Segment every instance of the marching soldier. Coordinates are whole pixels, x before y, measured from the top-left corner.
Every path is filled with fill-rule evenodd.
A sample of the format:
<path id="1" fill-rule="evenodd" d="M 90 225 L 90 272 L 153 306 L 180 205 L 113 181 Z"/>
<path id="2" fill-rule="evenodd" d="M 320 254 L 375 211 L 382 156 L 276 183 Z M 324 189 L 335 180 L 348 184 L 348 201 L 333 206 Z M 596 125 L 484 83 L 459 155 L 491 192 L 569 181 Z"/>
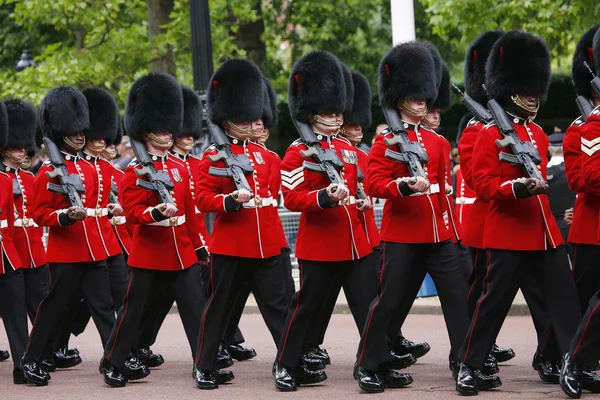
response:
<path id="1" fill-rule="evenodd" d="M 301 357 L 313 317 L 323 302 L 328 291 L 337 278 L 341 281 L 355 321 L 366 320 L 367 309 L 375 291 L 376 283 L 373 266 L 366 257 L 373 252 L 359 215 L 372 207 L 369 198 L 357 202 L 358 168 L 357 149 L 346 139 L 339 136 L 346 104 L 346 91 L 342 68 L 336 57 L 325 51 L 314 51 L 305 55 L 294 64 L 288 85 L 289 105 L 291 117 L 303 123 L 308 123 L 325 151 L 334 151 L 344 164 L 340 172 L 341 182 L 331 183 L 324 174 L 306 169 L 302 153 L 308 148 L 302 140 L 295 141 L 288 149 L 281 165 L 283 193 L 286 207 L 291 210 L 302 212 L 298 232 L 296 252 L 300 268 L 300 288 L 293 297 L 287 316 L 274 367 L 275 386 L 282 391 L 293 391 L 299 385 L 321 382 L 327 378 L 323 371 L 311 372 Z M 410 384 L 409 378 L 396 373 L 389 368 L 382 372 L 396 385 Z"/>
<path id="2" fill-rule="evenodd" d="M 484 376 L 480 371 L 506 316 L 518 289 L 523 283 L 528 271 L 533 272 L 551 316 L 552 324 L 561 352 L 565 353 L 580 318 L 574 285 L 572 281 L 560 232 L 551 213 L 546 195 L 547 185 L 542 179 L 525 177 L 522 166 L 501 162 L 498 155 L 511 149 L 498 147 L 495 140 L 503 138 L 497 126 L 492 123 L 484 127 L 479 133 L 473 153 L 473 183 L 478 197 L 489 201 L 482 246 L 487 249 L 486 291 L 478 300 L 474 315 L 460 353 L 460 366 L 456 387 L 460 394 L 473 395 L 484 389 L 501 386 L 500 378 Z M 485 82 L 491 97 L 498 100 L 513 119 L 513 126 L 521 141 L 530 142 L 540 153 L 542 163 L 537 166 L 542 177 L 546 176 L 546 151 L 549 141 L 542 129 L 532 121 L 541 105 L 546 99 L 550 74 L 550 53 L 543 39 L 521 31 L 510 31 L 497 40 L 493 46 L 486 64 Z"/>
<path id="3" fill-rule="evenodd" d="M 82 206 L 72 205 L 65 194 L 51 192 L 48 188 L 48 183 L 60 185 L 59 179 L 47 177 L 54 169 L 50 159 L 42 166 L 34 182 L 34 208 L 33 219 L 39 226 L 49 226 L 47 257 L 50 269 L 51 287 L 46 298 L 41 302 L 32 328 L 26 353 L 21 362 L 21 367 L 28 382 L 38 385 L 47 385 L 50 376 L 40 369 L 40 361 L 50 354 L 53 341 L 57 336 L 62 324 L 66 321 L 69 308 L 79 299 L 82 291 L 104 346 L 114 323 L 114 309 L 110 294 L 109 276 L 106 262 L 107 254 L 103 244 L 99 228 L 83 221 L 88 217 L 93 218 L 98 211 L 95 182 L 98 172 L 88 163 L 82 161 L 78 154 L 85 144 L 85 135 L 90 129 L 88 105 L 84 95 L 78 90 L 69 86 L 62 86 L 53 89 L 45 96 L 40 107 L 40 122 L 43 133 L 61 149 L 67 171 L 80 177 L 85 190 L 81 197 Z"/>
<path id="4" fill-rule="evenodd" d="M 275 187 L 271 187 L 272 168 L 276 168 L 268 151 L 263 145 L 249 140 L 263 129 L 262 117 L 264 104 L 263 76 L 258 67 L 244 59 L 232 59 L 223 64 L 214 74 L 208 89 L 208 116 L 211 122 L 223 128 L 230 143 L 230 148 L 234 155 L 244 154 L 249 160 L 254 171 L 246 177 L 250 189 L 236 187 L 233 178 L 210 175 L 210 167 L 223 168 L 227 166 L 223 160 L 210 161 L 218 152 L 217 148 L 211 146 L 205 153 L 200 166 L 196 184 L 196 206 L 201 212 L 217 212 L 210 244 L 212 257 L 211 270 L 212 293 L 202 314 L 194 375 L 197 386 L 201 389 L 215 389 L 224 381 L 218 377 L 227 372 L 232 380 L 234 375 L 229 371 L 220 371 L 216 366 L 218 349 L 240 288 L 244 284 L 249 285 L 273 339 L 277 343 L 280 339 L 287 307 L 285 286 L 280 256 L 284 235 L 278 220 L 277 205 Z"/>
<path id="5" fill-rule="evenodd" d="M 466 302 L 466 283 L 457 261 L 456 253 L 445 225 L 443 214 L 446 210 L 445 169 L 444 149 L 438 135 L 422 128 L 420 122 L 437 96 L 436 78 L 433 58 L 427 47 L 418 42 L 410 42 L 395 47 L 382 59 L 379 70 L 379 95 L 381 104 L 398 110 L 409 140 L 423 148 L 429 160 L 423 169 L 424 176 L 411 177 L 407 166 L 385 157 L 386 150 L 398 151 L 397 146 L 387 146 L 384 140 L 394 135 L 388 130 L 381 131 L 371 149 L 367 181 L 369 193 L 377 198 L 386 198 L 381 228 L 383 265 L 381 274 L 379 295 L 372 301 L 358 349 L 356 372 L 360 389 L 371 392 L 382 392 L 387 383 L 378 372 L 389 360 L 386 337 L 392 318 L 402 304 L 409 299 L 411 283 L 423 278 L 428 271 L 435 282 L 442 304 L 451 344 L 452 358 L 457 360 L 457 353 L 468 325 L 468 318 Z M 398 229 L 400 225 L 408 228 Z"/>
<path id="6" fill-rule="evenodd" d="M 125 128 L 131 139 L 139 141 L 147 150 L 147 154 L 156 171 L 164 171 L 174 187 L 169 191 L 173 202 L 162 202 L 157 192 L 145 189 L 137 184 L 138 179 L 146 179 L 137 175 L 145 160 L 134 160 L 127 168 L 122 179 L 122 203 L 128 222 L 135 225 L 128 262 L 130 269 L 129 284 L 123 304 L 117 315 L 117 319 L 105 349 L 99 368 L 107 385 L 115 387 L 123 387 L 129 379 L 140 379 L 150 374 L 147 366 L 135 364 L 135 371 L 127 362 L 131 348 L 138 338 L 138 328 L 148 306 L 148 297 L 162 285 L 168 285 L 175 295 L 180 315 L 193 355 L 196 350 L 196 341 L 201 309 L 205 300 L 200 285 L 201 279 L 197 252 L 201 248 L 194 242 L 198 235 L 195 210 L 189 184 L 189 175 L 181 162 L 172 160 L 168 153 L 173 143 L 173 136 L 181 132 L 183 119 L 183 99 L 180 85 L 171 76 L 159 73 L 146 75 L 138 79 L 131 88 L 127 98 L 125 114 Z M 140 148 L 141 156 L 147 155 Z"/>
<path id="7" fill-rule="evenodd" d="M 24 376 L 23 370 L 19 363 L 24 353 L 28 338 L 25 283 L 21 267 L 22 263 L 19 257 L 19 252 L 14 243 L 15 231 L 15 205 L 13 197 L 13 190 L 14 186 L 12 178 L 7 172 L 0 171 L 0 311 L 13 358 L 13 384 L 22 384 L 27 383 Z M 15 124 L 19 119 L 19 111 L 26 113 L 29 109 L 25 110 L 13 107 L 15 100 L 10 106 L 12 118 L 8 119 L 6 106 L 0 102 L 0 144 L 4 166 L 16 165 L 16 168 L 10 167 L 16 171 L 19 165 L 13 158 L 22 159 L 25 155 L 25 149 L 20 146 L 23 142 L 27 142 L 27 136 L 21 137 L 19 127 Z"/>

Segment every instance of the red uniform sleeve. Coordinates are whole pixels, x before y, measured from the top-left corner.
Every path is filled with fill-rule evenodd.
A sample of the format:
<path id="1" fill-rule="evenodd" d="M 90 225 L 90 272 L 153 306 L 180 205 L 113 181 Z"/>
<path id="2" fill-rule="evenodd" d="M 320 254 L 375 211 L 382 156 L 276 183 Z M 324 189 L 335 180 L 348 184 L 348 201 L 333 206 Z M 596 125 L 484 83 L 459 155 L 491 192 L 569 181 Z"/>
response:
<path id="1" fill-rule="evenodd" d="M 62 226 L 59 220 L 59 215 L 64 211 L 69 208 L 69 204 L 66 195 L 53 193 L 47 189 L 48 182 L 58 183 L 56 179 L 51 179 L 47 177 L 46 172 L 54 169 L 50 166 L 44 165 L 40 169 L 34 181 L 34 207 L 33 218 L 40 226 L 55 227 Z"/>
<path id="2" fill-rule="evenodd" d="M 155 205 L 160 204 L 159 198 L 155 193 L 137 186 L 136 183 L 138 177 L 131 166 L 126 169 L 121 181 L 122 190 L 120 194 L 123 208 L 128 222 L 135 225 L 142 225 L 156 222 L 152 215 L 152 211 Z"/>
<path id="3" fill-rule="evenodd" d="M 583 178 L 587 187 L 600 189 L 600 152 L 597 150 L 600 150 L 600 107 L 596 107 L 588 117 L 585 124 L 583 125 L 581 139 L 581 148 L 582 152 L 581 157 L 583 174 Z"/>
<path id="4" fill-rule="evenodd" d="M 369 154 L 370 158 L 369 161 L 367 175 L 367 190 L 370 195 L 377 198 L 394 198 L 402 195 L 399 190 L 398 183 L 393 177 L 394 171 L 398 163 L 385 157 L 385 152 L 387 148 L 384 141 L 384 135 L 381 134 L 377 136 Z M 405 177 L 409 177 L 407 168 Z"/>
<path id="5" fill-rule="evenodd" d="M 9 175 L 2 174 L 0 177 L 0 189 L 4 194 L 6 204 L 1 216 L 0 215 L 0 220 L 6 218 L 7 222 L 7 228 L 2 230 L 4 234 L 6 234 L 12 238 L 14 238 L 14 226 L 15 214 L 14 199 L 12 193 L 12 180 Z M 0 256 L 2 256 L 1 251 Z M 0 201 L 2 200 L 0 197 Z"/>
<path id="6" fill-rule="evenodd" d="M 272 195 L 276 197 L 281 189 L 281 164 L 282 162 L 279 156 L 275 152 L 270 151 L 271 156 L 272 160 L 272 166 L 270 172 L 270 181 L 269 185 Z"/>
<path id="7" fill-rule="evenodd" d="M 209 212 L 220 213 L 236 211 L 241 207 L 235 203 L 229 193 L 224 193 L 223 180 L 227 179 L 231 180 L 231 178 L 223 178 L 215 176 L 209 174 L 209 169 L 211 166 L 224 167 L 224 165 L 215 165 L 209 160 L 208 156 L 215 153 L 210 151 L 206 151 L 199 165 L 199 169 L 197 176 L 195 199 L 196 207 L 202 212 Z"/>
<path id="8" fill-rule="evenodd" d="M 473 172 L 473 153 L 478 134 L 482 127 L 481 123 L 472 121 L 475 123 L 470 122 L 466 128 L 463 131 L 458 145 L 460 157 L 460 163 L 464 181 L 469 188 L 474 189 Z"/>

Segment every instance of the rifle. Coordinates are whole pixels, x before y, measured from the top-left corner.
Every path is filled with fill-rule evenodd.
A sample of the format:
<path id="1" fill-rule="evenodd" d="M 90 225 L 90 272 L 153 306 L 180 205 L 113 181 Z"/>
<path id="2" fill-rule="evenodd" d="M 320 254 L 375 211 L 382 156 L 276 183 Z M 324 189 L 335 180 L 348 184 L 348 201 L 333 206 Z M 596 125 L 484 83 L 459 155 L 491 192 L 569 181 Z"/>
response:
<path id="1" fill-rule="evenodd" d="M 21 188 L 17 179 L 12 179 L 13 193 L 13 197 L 16 199 L 21 196 L 22 196 L 22 192 Z"/>
<path id="2" fill-rule="evenodd" d="M 590 99 L 584 96 L 578 96 L 576 99 L 576 103 L 580 112 L 581 112 L 584 121 L 594 109 L 594 105 Z M 598 97 L 600 97 L 600 78 L 596 76 L 586 61 L 582 62 L 592 76 L 590 83 L 592 88 Z"/>
<path id="3" fill-rule="evenodd" d="M 120 204 L 118 198 L 119 191 L 117 186 L 115 182 L 113 180 L 111 183 L 110 198 L 110 202 L 113 204 Z"/>
<path id="4" fill-rule="evenodd" d="M 85 191 L 83 184 L 78 174 L 72 174 L 68 172 L 63 156 L 59 149 L 53 141 L 46 136 L 42 139 L 50 161 L 53 167 L 53 171 L 47 171 L 46 174 L 48 178 L 52 179 L 58 177 L 60 184 L 48 182 L 47 189 L 52 192 L 55 193 L 65 194 L 68 198 L 70 205 L 83 208 L 83 204 L 80 198 L 79 194 Z"/>
<path id="5" fill-rule="evenodd" d="M 487 109 L 479 103 L 473 99 L 467 94 L 463 92 L 454 84 L 452 84 L 453 87 L 458 94 L 462 96 L 462 103 L 470 112 L 480 122 L 484 125 L 486 125 L 493 121 L 493 117 Z"/>
<path id="6" fill-rule="evenodd" d="M 537 165 L 541 164 L 542 160 L 537 150 L 531 142 L 522 142 L 518 136 L 508 115 L 505 111 L 495 99 L 491 99 L 488 103 L 488 109 L 493 117 L 494 121 L 503 137 L 503 139 L 497 139 L 496 144 L 499 148 L 510 147 L 513 153 L 499 152 L 499 159 L 500 161 L 515 165 L 521 165 L 524 169 L 527 176 L 534 179 L 544 180 Z"/>
<path id="7" fill-rule="evenodd" d="M 213 163 L 222 160 L 225 162 L 226 168 L 209 167 L 209 174 L 214 176 L 223 177 L 231 177 L 234 181 L 235 186 L 239 190 L 244 189 L 252 194 L 253 192 L 245 176 L 254 172 L 254 170 L 248 157 L 244 154 L 235 155 L 231 149 L 231 145 L 222 128 L 207 119 L 207 126 L 217 150 L 216 154 L 208 156 L 209 160 Z"/>
<path id="8" fill-rule="evenodd" d="M 157 171 L 152 160 L 147 151 L 146 147 L 140 142 L 136 140 L 130 139 L 130 142 L 138 163 L 142 166 L 139 169 L 135 168 L 136 175 L 147 177 L 147 180 L 137 179 L 136 185 L 147 190 L 156 192 L 159 197 L 161 202 L 165 204 L 174 204 L 170 192 L 174 187 L 174 185 L 166 171 Z"/>
<path id="9" fill-rule="evenodd" d="M 412 177 L 416 177 L 420 176 L 425 178 L 425 174 L 422 167 L 428 162 L 428 158 L 427 154 L 419 142 L 410 142 L 408 135 L 404 129 L 400 119 L 396 110 L 387 106 L 382 106 L 383 113 L 394 137 L 384 139 L 385 144 L 389 146 L 394 145 L 398 145 L 400 152 L 386 149 L 385 154 L 386 158 L 402 163 L 407 164 L 409 168 Z"/>
<path id="10" fill-rule="evenodd" d="M 365 176 L 360 167 L 357 165 L 358 180 L 357 189 L 357 198 L 363 200 L 367 198 L 369 198 L 368 197 L 364 189 L 363 182 L 365 178 Z"/>

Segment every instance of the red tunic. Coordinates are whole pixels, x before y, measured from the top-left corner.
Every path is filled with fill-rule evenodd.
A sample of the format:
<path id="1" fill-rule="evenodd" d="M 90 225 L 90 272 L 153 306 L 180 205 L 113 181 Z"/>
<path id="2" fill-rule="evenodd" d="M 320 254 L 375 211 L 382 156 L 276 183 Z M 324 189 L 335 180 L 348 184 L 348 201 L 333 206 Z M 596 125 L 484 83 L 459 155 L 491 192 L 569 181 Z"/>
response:
<path id="1" fill-rule="evenodd" d="M 463 227 L 463 232 L 467 231 L 464 228 L 469 223 L 470 217 L 476 198 L 476 194 L 466 183 L 463 177 L 462 170 L 462 164 L 456 173 L 456 189 L 457 187 L 456 204 L 457 216 L 459 221 Z"/>
<path id="2" fill-rule="evenodd" d="M 191 238 L 198 237 L 195 221 L 196 215 L 192 195 L 190 191 L 188 173 L 179 161 L 174 161 L 168 156 L 161 157 L 153 155 L 154 165 L 158 171 L 162 170 L 168 173 L 174 185 L 171 195 L 178 210 L 175 217 L 164 220 L 154 218 L 153 213 L 154 207 L 161 203 L 159 196 L 155 192 L 136 186 L 137 179 L 143 179 L 136 174 L 135 170 L 141 168 L 134 159 L 126 169 L 121 182 L 122 205 L 128 222 L 134 225 L 128 264 L 132 267 L 154 270 L 178 271 L 194 265 L 197 261 L 195 250 L 199 248 L 194 246 Z"/>
<path id="3" fill-rule="evenodd" d="M 47 161 L 40 169 L 34 181 L 34 209 L 33 218 L 38 225 L 49 227 L 47 254 L 47 262 L 52 263 L 74 263 L 98 261 L 104 260 L 108 257 L 101 238 L 100 233 L 96 225 L 81 221 L 76 221 L 72 224 L 64 226 L 60 223 L 59 216 L 71 206 L 66 195 L 52 192 L 47 189 L 48 182 L 60 184 L 58 178 L 49 179 L 45 173 L 53 170 L 52 165 Z M 96 206 L 95 194 L 95 183 L 97 179 L 97 173 L 94 167 L 87 162 L 83 162 L 79 157 L 64 153 L 65 163 L 68 173 L 79 174 L 86 191 L 81 197 L 84 208 L 92 208 Z"/>
<path id="4" fill-rule="evenodd" d="M 520 197 L 527 193 L 521 181 L 526 178 L 522 167 L 499 161 L 500 151 L 511 153 L 510 148 L 498 148 L 495 140 L 503 138 L 497 127 L 491 123 L 480 131 L 474 150 L 473 163 L 473 176 L 477 195 L 483 199 L 490 200 L 490 207 L 486 218 L 483 242 L 484 248 L 527 251 L 525 250 L 544 250 L 550 247 L 555 248 L 563 243 L 561 233 L 551 212 L 547 195 Z M 545 180 L 546 174 L 548 139 L 541 127 L 534 123 L 519 122 L 514 124 L 515 131 L 523 142 L 532 142 L 540 154 L 543 162 L 538 167 Z"/>
<path id="5" fill-rule="evenodd" d="M 13 240 L 15 228 L 14 225 L 15 216 L 14 211 L 14 205 L 12 185 L 12 180 L 10 176 L 4 172 L 0 172 L 0 233 L 2 236 L 2 240 L 0 240 L 0 273 L 3 274 L 21 268 L 21 261 L 17 250 L 14 244 Z M 5 265 L 5 257 L 10 265 Z"/>
<path id="6" fill-rule="evenodd" d="M 276 200 L 278 198 L 279 193 L 281 190 L 281 159 L 278 154 L 272 151 L 267 149 L 273 165 L 270 172 L 269 185 L 271 192 Z M 282 232 L 284 232 L 280 217 L 279 216 L 278 208 L 277 207 L 269 212 L 277 213 L 277 217 L 275 217 L 278 228 Z M 282 249 L 288 247 L 287 238 L 283 235 L 278 235 L 280 241 L 280 245 Z M 258 145 L 264 146 L 264 144 L 258 143 Z"/>
<path id="7" fill-rule="evenodd" d="M 429 160 L 423 169 L 431 185 L 430 190 L 431 194 L 416 194 L 403 196 L 398 187 L 399 178 L 406 178 L 410 177 L 408 166 L 385 157 L 386 149 L 397 151 L 397 146 L 387 146 L 383 138 L 393 136 L 387 129 L 382 131 L 377 137 L 370 152 L 370 159 L 368 169 L 368 186 L 369 194 L 375 197 L 388 199 L 385 203 L 383 213 L 380 236 L 383 241 L 402 243 L 436 243 L 451 239 L 444 221 L 444 213 L 447 209 L 447 202 L 445 190 L 445 150 L 437 134 L 417 126 L 405 122 L 405 128 L 410 141 L 419 141 L 427 153 Z"/>
<path id="8" fill-rule="evenodd" d="M 462 239 L 463 229 L 456 212 L 456 209 L 453 202 L 453 194 L 451 193 L 446 196 L 446 210 L 444 213 L 444 219 L 446 223 L 446 227 L 450 234 L 453 243 L 457 243 Z M 444 159 L 445 161 L 445 170 L 446 184 L 450 187 L 452 187 L 451 166 L 450 156 L 451 150 L 450 142 L 443 136 L 438 134 L 432 130 L 433 133 L 436 133 L 442 142 L 445 155 Z"/>
<path id="9" fill-rule="evenodd" d="M 563 143 L 565 170 L 569 186 L 577 195 L 575 204 L 572 224 L 570 228 L 568 240 L 571 243 L 600 245 L 597 234 L 599 228 L 600 196 L 600 187 L 595 188 L 587 185 L 583 175 L 582 166 L 585 158 L 589 157 L 586 153 L 582 153 L 582 142 L 581 138 L 584 121 L 580 116 L 571 125 L 567 130 Z"/>
<path id="10" fill-rule="evenodd" d="M 588 117 L 582 126 L 581 141 L 581 163 L 583 179 L 585 186 L 589 193 L 600 194 L 600 153 L 597 152 L 600 148 L 600 107 L 596 107 Z M 594 236 L 597 240 L 600 236 L 600 232 L 596 232 Z"/>
<path id="11" fill-rule="evenodd" d="M 14 234 L 12 237 L 22 263 L 22 268 L 26 269 L 37 268 L 46 264 L 46 252 L 43 242 L 43 229 L 31 218 L 33 206 L 34 181 L 35 177 L 31 172 L 4 166 L 5 173 L 12 179 L 13 186 L 18 185 L 22 194 L 14 198 L 14 206 L 17 214 L 15 222 Z"/>
<path id="12" fill-rule="evenodd" d="M 196 192 L 195 199 L 197 208 L 203 212 L 213 212 L 217 214 L 211 239 L 210 248 L 211 253 L 237 257 L 260 259 L 269 258 L 280 254 L 282 245 L 285 239 L 277 211 L 276 192 L 270 185 L 273 168 L 278 168 L 272 161 L 271 154 L 262 144 L 230 138 L 233 154 L 246 154 L 253 165 L 254 173 L 246 177 L 254 196 L 249 202 L 238 208 L 229 194 L 236 190 L 233 179 L 229 177 L 224 178 L 215 176 L 209 174 L 209 167 L 225 168 L 225 161 L 211 162 L 208 157 L 217 152 L 213 146 L 207 149 L 200 164 L 196 184 Z"/>
<path id="13" fill-rule="evenodd" d="M 375 221 L 374 209 L 370 209 L 363 213 L 359 213 L 359 216 L 365 229 L 369 242 L 372 248 L 378 247 L 380 243 L 379 231 Z M 369 159 L 369 155 L 361 149 L 357 148 L 358 164 L 366 180 L 366 176 L 368 168 Z M 363 185 L 363 190 L 364 188 L 366 193 L 365 187 L 367 186 L 365 180 L 361 184 Z"/>
<path id="14" fill-rule="evenodd" d="M 325 190 L 330 183 L 325 174 L 308 170 L 302 165 L 306 159 L 299 153 L 308 148 L 299 140 L 295 141 L 287 150 L 281 165 L 282 183 L 285 205 L 289 210 L 301 212 L 296 245 L 296 256 L 300 259 L 304 260 L 330 262 L 355 260 L 364 257 L 373 251 L 359 217 L 359 213 L 354 203 L 358 181 L 357 167 L 358 163 L 357 149 L 346 139 L 337 135 L 328 136 L 318 135 L 323 149 L 334 149 L 344 165 L 340 175 L 351 193 L 345 204 L 331 206 Z"/>
<path id="15" fill-rule="evenodd" d="M 123 214 L 117 217 L 113 217 L 111 220 L 115 234 L 125 254 L 129 255 L 130 251 L 131 241 L 131 237 L 132 225 L 128 223 L 126 218 Z M 111 186 L 112 188 L 112 182 L 114 182 L 119 192 L 118 199 L 121 204 L 122 190 L 121 183 L 122 177 L 124 173 L 113 165 L 114 170 L 113 172 Z"/>

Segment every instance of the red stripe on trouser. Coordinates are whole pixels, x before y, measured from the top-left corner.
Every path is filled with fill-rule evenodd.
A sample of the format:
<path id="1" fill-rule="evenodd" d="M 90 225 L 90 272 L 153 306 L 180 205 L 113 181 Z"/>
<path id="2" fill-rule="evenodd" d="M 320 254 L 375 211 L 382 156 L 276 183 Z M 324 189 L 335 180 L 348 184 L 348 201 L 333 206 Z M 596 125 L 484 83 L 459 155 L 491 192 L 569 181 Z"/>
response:
<path id="1" fill-rule="evenodd" d="M 476 284 L 477 280 L 476 278 L 477 276 L 478 271 L 474 271 L 475 278 L 472 283 L 467 296 L 467 300 L 470 299 L 471 295 L 472 292 Z M 473 264 L 474 268 L 477 268 L 479 255 L 480 254 L 480 250 L 477 250 L 475 254 L 475 259 Z"/>
<path id="2" fill-rule="evenodd" d="M 576 354 L 578 351 L 584 338 L 593 315 L 596 311 L 600 305 L 600 302 L 596 304 L 596 305 L 590 314 L 586 323 L 586 325 L 579 341 L 577 346 L 572 355 L 572 358 L 575 358 Z"/>
<path id="3" fill-rule="evenodd" d="M 478 316 L 480 310 L 480 306 L 483 300 L 488 296 L 489 292 L 489 279 L 487 279 L 487 275 L 488 275 L 491 268 L 491 255 L 488 250 L 487 256 L 488 254 L 488 265 L 486 271 L 486 278 L 487 282 L 485 294 L 478 300 L 474 317 L 471 326 L 471 330 L 469 334 L 469 338 L 466 349 L 464 359 L 463 357 L 463 362 L 466 362 L 470 348 L 471 343 L 474 329 L 477 322 Z"/>
<path id="4" fill-rule="evenodd" d="M 547 329 L 545 333 L 545 336 L 542 345 L 541 344 L 539 353 L 543 356 L 543 352 L 547 344 L 552 327 L 552 324 L 550 324 Z"/>
<path id="5" fill-rule="evenodd" d="M 289 334 L 293 321 L 296 315 L 299 308 L 300 298 L 300 293 L 302 289 L 303 283 L 303 273 L 304 275 L 303 266 L 303 261 L 299 259 L 300 279 L 300 283 L 301 281 L 300 287 L 296 295 L 296 306 L 292 315 L 290 319 L 282 347 L 280 351 L 278 362 L 281 362 L 286 347 Z"/>
<path id="6" fill-rule="evenodd" d="M 214 297 L 215 289 L 213 278 L 213 257 L 211 254 L 210 259 L 210 279 L 211 295 L 205 307 L 204 312 L 202 317 L 201 336 L 195 360 L 195 364 L 198 365 L 200 358 L 201 353 L 203 346 L 206 315 Z"/>
<path id="7" fill-rule="evenodd" d="M 374 312 L 379 303 L 379 302 L 375 303 L 369 314 L 367 325 L 365 330 L 364 335 L 363 341 L 360 354 L 357 361 L 357 364 L 360 365 L 364 352 L 368 335 L 372 320 Z M 382 251 L 382 268 L 380 276 L 380 295 L 381 297 L 382 288 L 383 276 L 385 268 L 385 253 L 386 243 L 383 244 Z"/>
<path id="8" fill-rule="evenodd" d="M 115 349 L 122 323 L 125 318 L 128 309 L 130 293 L 130 289 L 132 284 L 133 272 L 134 268 L 130 268 L 130 277 L 128 286 L 124 302 L 125 307 L 117 328 L 113 342 L 113 345 L 107 357 L 109 361 Z"/>

